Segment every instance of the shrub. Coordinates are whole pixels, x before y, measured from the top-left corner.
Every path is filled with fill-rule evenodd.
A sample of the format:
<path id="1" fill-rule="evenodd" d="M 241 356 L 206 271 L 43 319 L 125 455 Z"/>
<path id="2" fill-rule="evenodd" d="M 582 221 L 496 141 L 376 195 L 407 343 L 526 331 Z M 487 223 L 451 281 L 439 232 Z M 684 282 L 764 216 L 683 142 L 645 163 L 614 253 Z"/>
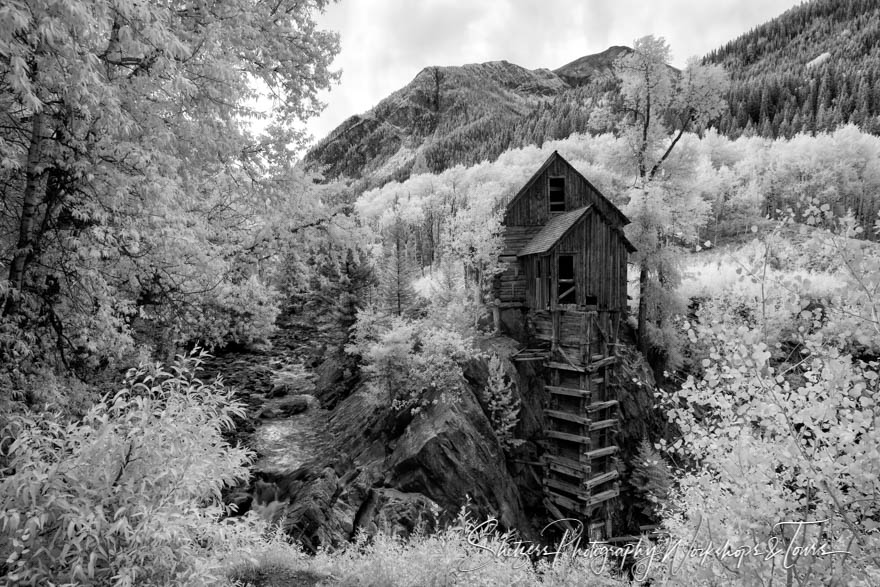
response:
<path id="1" fill-rule="evenodd" d="M 464 387 L 463 365 L 470 359 L 479 355 L 470 338 L 454 331 L 431 325 L 430 321 L 410 320 L 405 318 L 384 316 L 368 308 L 358 313 L 358 320 L 353 328 L 352 341 L 345 349 L 351 354 L 360 355 L 363 364 L 362 369 L 374 393 L 390 402 L 397 409 L 411 409 L 415 414 L 431 402 L 439 399 L 455 399 Z"/>
<path id="2" fill-rule="evenodd" d="M 525 441 L 513 437 L 514 430 L 519 422 L 519 415 L 521 404 L 519 395 L 510 378 L 505 372 L 503 364 L 497 355 L 493 354 L 489 360 L 489 374 L 487 382 L 486 393 L 488 401 L 489 418 L 496 436 L 503 447 L 508 450 L 521 444 Z"/>
<path id="3" fill-rule="evenodd" d="M 204 384 L 193 376 L 202 356 L 182 357 L 166 371 L 158 365 L 129 370 L 122 389 L 96 403 L 79 422 L 67 422 L 57 413 L 29 413 L 13 416 L 2 434 L 3 477 L 0 481 L 0 567 L 11 583 L 36 585 L 59 584 L 130 585 L 208 584 L 214 580 L 223 565 L 216 553 L 226 547 L 225 526 L 216 522 L 225 511 L 220 497 L 223 486 L 247 479 L 248 452 L 228 445 L 221 435 L 244 410 L 222 383 Z"/>
<path id="4" fill-rule="evenodd" d="M 432 534 L 415 533 L 407 541 L 381 532 L 368 541 L 363 535 L 353 543 L 334 553 L 319 552 L 311 562 L 312 571 L 333 576 L 341 585 L 394 587 L 456 585 L 479 586 L 535 586 L 624 585 L 612 576 L 612 569 L 586 556 L 555 555 L 553 546 L 547 546 L 543 552 L 540 545 L 526 542 L 512 532 L 500 532 L 492 519 L 482 523 L 473 519 L 463 506 L 455 523 L 446 529 Z"/>

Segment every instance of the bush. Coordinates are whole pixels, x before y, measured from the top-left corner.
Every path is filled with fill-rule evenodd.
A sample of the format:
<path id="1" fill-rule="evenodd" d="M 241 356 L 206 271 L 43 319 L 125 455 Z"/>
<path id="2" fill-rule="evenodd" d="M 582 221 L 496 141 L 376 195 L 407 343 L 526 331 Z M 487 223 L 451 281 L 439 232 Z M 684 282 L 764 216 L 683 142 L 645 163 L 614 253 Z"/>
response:
<path id="1" fill-rule="evenodd" d="M 525 542 L 512 532 L 500 532 L 492 519 L 482 523 L 473 519 L 463 506 L 455 524 L 435 534 L 414 533 L 407 541 L 381 532 L 368 541 L 363 534 L 353 543 L 334 553 L 319 552 L 311 562 L 311 569 L 321 574 L 333 576 L 340 585 L 355 586 L 410 587 L 458 585 L 477 586 L 546 586 L 621 585 L 626 584 L 612 576 L 612 569 L 587 556 L 554 555 L 553 547 L 548 546 L 542 554 L 541 545 Z"/>
<path id="2" fill-rule="evenodd" d="M 229 446 L 221 434 L 231 427 L 233 417 L 244 415 L 243 408 L 220 383 L 204 384 L 193 376 L 201 357 L 182 357 L 166 371 L 158 365 L 129 370 L 122 390 L 104 397 L 78 422 L 67 422 L 57 413 L 29 413 L 13 416 L 2 434 L 2 480 L 0 484 L 0 571 L 14 584 L 46 585 L 51 584 L 136 585 L 209 584 L 222 575 L 223 557 L 217 554 L 226 548 L 228 527 L 217 522 L 224 511 L 221 498 L 222 487 L 248 479 L 246 449 Z"/>
<path id="3" fill-rule="evenodd" d="M 371 309 L 359 311 L 357 322 L 353 328 L 352 341 L 346 348 L 347 353 L 361 356 L 363 364 L 362 369 L 374 393 L 389 402 L 397 409 L 412 409 L 414 414 L 438 399 L 456 399 L 463 389 L 464 384 L 463 365 L 470 359 L 479 355 L 470 338 L 454 331 L 433 326 L 430 322 L 382 315 Z"/>

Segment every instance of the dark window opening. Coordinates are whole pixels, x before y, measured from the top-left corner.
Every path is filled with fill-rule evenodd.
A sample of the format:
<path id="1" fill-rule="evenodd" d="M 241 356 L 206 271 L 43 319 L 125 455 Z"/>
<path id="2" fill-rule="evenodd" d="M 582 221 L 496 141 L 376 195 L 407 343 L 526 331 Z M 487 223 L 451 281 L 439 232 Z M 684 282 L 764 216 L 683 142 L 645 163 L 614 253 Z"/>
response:
<path id="1" fill-rule="evenodd" d="M 559 255 L 558 260 L 557 287 L 558 299 L 559 304 L 577 304 L 574 257 L 573 255 Z"/>
<path id="2" fill-rule="evenodd" d="M 551 177 L 549 180 L 549 198 L 550 212 L 565 212 L 566 208 L 565 203 L 565 177 Z"/>
<path id="3" fill-rule="evenodd" d="M 597 300 L 597 296 L 593 295 L 586 295 L 585 298 L 585 305 L 589 306 L 593 306 L 597 305 L 598 301 Z"/>

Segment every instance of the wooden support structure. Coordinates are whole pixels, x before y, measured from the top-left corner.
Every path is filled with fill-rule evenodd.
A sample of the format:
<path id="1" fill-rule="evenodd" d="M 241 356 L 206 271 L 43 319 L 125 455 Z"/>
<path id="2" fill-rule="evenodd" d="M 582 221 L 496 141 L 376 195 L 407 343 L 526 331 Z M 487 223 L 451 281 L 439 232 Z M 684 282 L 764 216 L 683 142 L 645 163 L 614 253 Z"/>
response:
<path id="1" fill-rule="evenodd" d="M 492 282 L 496 326 L 525 345 L 511 360 L 532 374 L 543 373 L 544 385 L 541 400 L 544 420 L 540 438 L 544 503 L 549 514 L 557 518 L 572 517 L 585 521 L 591 539 L 612 536 L 610 523 L 613 499 L 619 494 L 616 437 L 619 426 L 619 409 L 613 374 L 617 364 L 618 330 L 627 313 L 627 259 L 635 250 L 622 231 L 630 221 L 582 175 L 555 151 L 506 205 L 502 221 L 503 229 L 498 273 Z"/>
<path id="2" fill-rule="evenodd" d="M 544 476 L 542 481 L 546 502 L 561 513 L 581 519 L 594 528 L 590 531 L 597 536 L 606 535 L 610 530 L 610 510 L 608 504 L 619 495 L 618 479 L 616 433 L 619 427 L 618 402 L 615 391 L 609 387 L 610 373 L 616 366 L 616 356 L 595 353 L 596 348 L 615 348 L 609 345 L 589 343 L 590 337 L 597 333 L 604 338 L 605 329 L 599 328 L 597 322 L 598 312 L 551 311 L 552 331 L 565 331 L 571 324 L 580 330 L 583 343 L 576 353 L 553 352 L 546 362 L 545 393 L 543 400 L 545 421 L 544 446 Z M 565 341 L 566 337 L 553 334 L 551 338 L 554 342 Z"/>

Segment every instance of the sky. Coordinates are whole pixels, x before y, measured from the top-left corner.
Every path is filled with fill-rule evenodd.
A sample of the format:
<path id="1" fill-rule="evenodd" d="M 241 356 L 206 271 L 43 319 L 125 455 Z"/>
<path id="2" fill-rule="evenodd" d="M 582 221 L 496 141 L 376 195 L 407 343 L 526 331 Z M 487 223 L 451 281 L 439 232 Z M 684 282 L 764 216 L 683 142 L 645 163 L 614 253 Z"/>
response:
<path id="1" fill-rule="evenodd" d="M 305 127 L 318 141 L 351 115 L 364 113 L 392 92 L 408 84 L 424 67 L 457 65 L 503 60 L 531 69 L 543 68 L 554 69 L 585 55 L 597 53 L 613 45 L 631 45 L 635 39 L 651 34 L 665 38 L 672 50 L 674 66 L 682 67 L 689 57 L 703 55 L 798 4 L 798 0 L 340 0 L 318 16 L 318 25 L 340 33 L 341 50 L 334 62 L 334 68 L 342 70 L 341 82 L 321 98 L 328 105 L 320 116 L 309 121 Z"/>

